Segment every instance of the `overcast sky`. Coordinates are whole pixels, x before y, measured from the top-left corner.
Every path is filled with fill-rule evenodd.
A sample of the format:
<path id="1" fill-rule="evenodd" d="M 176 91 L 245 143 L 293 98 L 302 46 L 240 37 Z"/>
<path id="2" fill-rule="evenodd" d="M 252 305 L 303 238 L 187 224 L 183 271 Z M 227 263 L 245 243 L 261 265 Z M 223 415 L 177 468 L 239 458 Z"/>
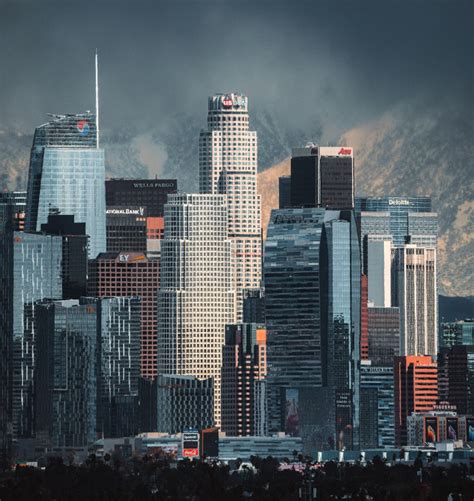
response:
<path id="1" fill-rule="evenodd" d="M 208 94 L 220 91 L 240 91 L 249 95 L 251 106 L 277 109 L 289 122 L 302 126 L 318 116 L 328 130 L 344 130 L 376 117 L 400 102 L 411 101 L 418 106 L 455 106 L 472 114 L 474 2 L 469 0 L 347 1 L 259 0 L 247 1 L 153 0 L 0 0 L 0 127 L 13 126 L 28 131 L 43 122 L 47 112 L 77 112 L 94 107 L 93 53 L 99 49 L 102 128 L 131 127 L 141 130 L 150 127 L 165 127 L 168 119 L 179 112 L 202 113 L 204 121 Z"/>

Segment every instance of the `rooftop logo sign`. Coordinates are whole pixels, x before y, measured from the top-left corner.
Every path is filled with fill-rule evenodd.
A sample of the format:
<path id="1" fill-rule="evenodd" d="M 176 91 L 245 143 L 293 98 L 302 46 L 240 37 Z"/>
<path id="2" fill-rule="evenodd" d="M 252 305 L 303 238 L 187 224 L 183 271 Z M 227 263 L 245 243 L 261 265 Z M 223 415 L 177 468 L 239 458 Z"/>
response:
<path id="1" fill-rule="evenodd" d="M 76 127 L 78 131 L 81 136 L 86 136 L 89 134 L 90 128 L 89 123 L 85 120 L 81 120 L 77 122 Z"/>

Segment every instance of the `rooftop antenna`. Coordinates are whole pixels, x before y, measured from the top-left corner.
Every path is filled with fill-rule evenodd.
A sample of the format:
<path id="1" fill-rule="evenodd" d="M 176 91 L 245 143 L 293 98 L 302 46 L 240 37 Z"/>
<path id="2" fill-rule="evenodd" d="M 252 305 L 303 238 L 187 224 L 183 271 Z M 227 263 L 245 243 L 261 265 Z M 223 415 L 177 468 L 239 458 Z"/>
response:
<path id="1" fill-rule="evenodd" d="M 97 49 L 96 47 L 95 56 L 95 101 L 96 123 L 96 138 L 97 148 L 99 148 L 99 96 L 98 73 L 98 54 Z"/>

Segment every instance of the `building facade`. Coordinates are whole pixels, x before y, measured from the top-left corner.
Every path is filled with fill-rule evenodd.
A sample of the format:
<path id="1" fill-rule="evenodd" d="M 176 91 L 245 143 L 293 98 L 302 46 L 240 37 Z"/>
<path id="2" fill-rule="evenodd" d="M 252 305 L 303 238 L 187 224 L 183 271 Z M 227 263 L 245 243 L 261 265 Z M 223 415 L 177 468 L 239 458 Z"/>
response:
<path id="1" fill-rule="evenodd" d="M 368 306 L 368 358 L 375 366 L 393 366 L 394 358 L 399 354 L 400 346 L 400 323 L 399 308 L 392 307 L 388 308 Z"/>
<path id="2" fill-rule="evenodd" d="M 5 191 L 0 193 L 0 206 L 11 206 L 13 211 L 14 229 L 16 231 L 23 231 L 25 223 L 26 199 L 26 192 L 22 191 L 15 191 L 11 192 Z"/>
<path id="3" fill-rule="evenodd" d="M 201 194 L 227 194 L 228 212 L 228 235 L 234 243 L 233 249 L 236 269 L 237 320 L 242 321 L 243 290 L 260 288 L 261 282 L 261 198 L 257 191 L 257 133 L 249 129 L 248 97 L 238 94 L 216 94 L 208 99 L 208 128 L 200 132 L 199 149 L 199 185 Z"/>
<path id="4" fill-rule="evenodd" d="M 184 194 L 169 196 L 165 209 L 165 232 L 161 252 L 161 274 L 158 295 L 158 373 L 169 375 L 187 375 L 203 379 L 214 378 L 214 418 L 216 426 L 220 426 L 221 414 L 221 382 L 222 348 L 224 344 L 225 326 L 236 321 L 236 299 L 234 258 L 233 250 L 234 242 L 228 236 L 228 209 L 226 196 L 220 195 Z"/>
<path id="5" fill-rule="evenodd" d="M 284 412 L 287 393 L 298 393 L 300 388 L 307 387 L 314 389 L 327 385 L 325 346 L 321 330 L 321 303 L 319 291 L 321 286 L 320 265 L 320 244 L 326 210 L 318 208 L 282 209 L 272 211 L 265 244 L 264 257 L 264 277 L 266 312 L 268 376 L 268 429 L 270 433 L 284 430 L 286 421 Z"/>
<path id="6" fill-rule="evenodd" d="M 201 379 L 192 376 L 180 375 L 169 375 L 159 374 L 157 382 L 157 413 L 158 419 L 157 428 L 159 432 L 173 434 L 180 433 L 184 430 L 190 428 L 199 430 L 213 426 L 214 418 L 214 397 L 213 378 Z"/>
<path id="7" fill-rule="evenodd" d="M 230 436 L 259 435 L 262 427 L 260 423 L 265 421 L 265 401 L 260 396 L 261 384 L 265 379 L 267 373 L 266 356 L 266 331 L 264 326 L 253 323 L 244 323 L 242 324 L 228 325 L 226 329 L 225 344 L 223 348 L 221 412 L 221 430 Z"/>
<path id="8" fill-rule="evenodd" d="M 107 252 L 137 252 L 146 253 L 147 249 L 147 226 L 146 207 L 120 206 L 107 206 L 106 215 L 106 226 Z"/>
<path id="9" fill-rule="evenodd" d="M 393 300 L 392 305 L 400 308 L 400 355 L 429 355 L 436 356 L 438 349 L 438 308 L 437 285 L 437 266 L 436 249 L 417 246 L 411 243 L 395 249 L 393 268 L 394 281 Z"/>
<path id="10" fill-rule="evenodd" d="M 25 229 L 31 232 L 40 231 L 41 225 L 47 222 L 48 215 L 52 212 L 75 216 L 75 221 L 85 223 L 86 233 L 90 237 L 89 248 L 89 257 L 95 258 L 97 254 L 106 250 L 105 203 L 105 174 L 104 151 L 97 147 L 96 118 L 93 113 L 71 115 L 53 115 L 51 121 L 36 128 L 31 153 L 29 171 Z"/>
<path id="11" fill-rule="evenodd" d="M 14 232 L 5 236 L 6 254 L 11 260 L 1 263 L 7 273 L 7 280 L 2 283 L 3 291 L 1 308 L 9 320 L 6 333 L 12 341 L 12 348 L 10 361 L 12 374 L 12 413 L 13 435 L 17 437 L 31 437 L 33 432 L 33 391 L 35 359 L 35 331 L 30 329 L 30 315 L 25 313 L 25 305 L 29 305 L 34 315 L 34 302 L 45 297 L 61 298 L 62 292 L 61 268 L 62 264 L 62 238 L 58 236 Z"/>
<path id="12" fill-rule="evenodd" d="M 319 147 L 312 144 L 304 148 L 293 148 L 291 163 L 291 179 L 290 183 L 291 197 L 291 207 L 321 207 L 329 209 L 354 209 L 354 164 L 353 149 L 349 147 Z"/>
<path id="13" fill-rule="evenodd" d="M 36 302 L 35 309 L 34 323 L 37 336 L 37 356 L 35 386 L 35 430 L 38 443 L 48 447 L 81 447 L 90 445 L 96 440 L 97 398 L 98 371 L 97 364 L 97 312 L 94 304 L 79 304 L 78 300 Z"/>
<path id="14" fill-rule="evenodd" d="M 396 445 L 401 446 L 407 445 L 408 441 L 407 430 L 407 419 L 413 412 L 418 413 L 426 413 L 432 410 L 436 404 L 438 397 L 438 389 L 437 366 L 436 362 L 429 356 L 400 356 L 395 358 L 394 365 L 395 416 L 395 433 Z"/>
<path id="15" fill-rule="evenodd" d="M 321 293 L 322 309 L 321 322 L 322 330 L 327 336 L 327 384 L 334 392 L 335 418 L 335 432 L 340 447 L 350 448 L 357 447 L 359 438 L 360 368 L 361 283 L 360 252 L 357 230 L 353 211 L 327 211 L 321 243 L 321 258 L 320 265 L 323 278 L 320 289 Z"/>
<path id="16" fill-rule="evenodd" d="M 157 298 L 159 283 L 159 260 L 149 260 L 143 253 L 124 252 L 124 253 L 102 253 L 95 259 L 89 261 L 88 295 L 96 297 L 139 297 L 141 310 L 140 373 L 142 378 L 153 380 L 157 375 Z"/>
<path id="17" fill-rule="evenodd" d="M 177 192 L 177 181 L 174 179 L 126 179 L 112 178 L 105 181 L 106 204 L 107 208 L 116 206 L 125 207 L 143 207 L 146 211 L 147 217 L 164 217 L 164 205 L 166 204 L 168 195 Z"/>
<path id="18" fill-rule="evenodd" d="M 361 366 L 360 399 L 360 448 L 393 448 L 395 445 L 395 412 L 394 397 L 393 374 L 393 365 L 384 367 L 373 365 L 371 361 L 364 361 Z"/>
<path id="19" fill-rule="evenodd" d="M 47 223 L 41 225 L 41 231 L 46 234 L 53 235 L 58 235 L 62 237 L 62 299 L 77 299 L 87 294 L 87 267 L 89 238 L 85 231 L 85 223 L 75 223 L 74 216 L 58 215 L 49 214 Z"/>
<path id="20" fill-rule="evenodd" d="M 441 347 L 451 347 L 455 345 L 474 345 L 474 319 L 464 319 L 464 320 L 453 322 L 445 322 L 441 323 L 440 328 L 441 329 L 439 342 Z"/>

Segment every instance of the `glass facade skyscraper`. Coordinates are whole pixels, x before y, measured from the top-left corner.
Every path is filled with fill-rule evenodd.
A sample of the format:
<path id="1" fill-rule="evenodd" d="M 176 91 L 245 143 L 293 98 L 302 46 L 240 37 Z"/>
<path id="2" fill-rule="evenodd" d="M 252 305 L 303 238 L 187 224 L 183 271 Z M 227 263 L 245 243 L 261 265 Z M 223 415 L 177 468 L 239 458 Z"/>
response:
<path id="1" fill-rule="evenodd" d="M 90 445 L 96 440 L 97 396 L 98 373 L 97 368 L 97 313 L 95 304 L 81 304 L 76 300 L 38 302 L 35 306 L 36 347 L 37 355 L 35 382 L 35 428 L 37 441 L 45 447 L 82 447 Z"/>
<path id="2" fill-rule="evenodd" d="M 370 448 L 387 448 L 395 446 L 395 412 L 393 370 L 393 366 L 383 367 L 373 366 L 368 361 L 361 364 L 360 397 L 360 446 Z"/>
<path id="3" fill-rule="evenodd" d="M 334 391 L 335 405 L 335 429 L 339 447 L 351 448 L 358 443 L 359 426 L 360 344 L 360 314 L 361 294 L 360 285 L 361 281 L 359 240 L 353 211 L 327 211 L 321 246 L 321 260 L 320 264 L 323 278 L 321 287 L 322 331 L 327 333 L 327 380 L 329 388 Z"/>
<path id="4" fill-rule="evenodd" d="M 409 213 L 429 213 L 427 216 L 430 225 L 429 230 L 430 235 L 437 235 L 437 219 L 432 211 L 431 197 L 369 197 L 365 198 L 357 197 L 355 201 L 355 209 L 359 218 L 363 212 L 374 213 L 386 213 L 388 218 L 388 228 L 383 229 L 383 234 L 388 234 L 392 235 L 394 246 L 399 247 L 406 243 L 406 236 L 417 232 L 417 224 L 413 219 L 409 225 Z M 380 230 L 379 221 L 374 221 L 373 224 L 378 224 L 377 228 L 369 228 L 363 229 L 363 219 L 361 222 L 361 240 L 367 234 L 381 234 Z M 428 230 L 425 223 L 421 223 L 423 226 L 423 232 Z"/>
<path id="5" fill-rule="evenodd" d="M 284 430 L 284 404 L 286 393 L 297 392 L 301 387 L 318 388 L 326 385 L 325 373 L 326 363 L 320 321 L 321 310 L 320 301 L 320 241 L 326 210 L 317 208 L 305 209 L 281 209 L 272 211 L 264 252 L 264 277 L 267 333 L 267 358 L 269 367 L 268 380 L 268 432 Z"/>
<path id="6" fill-rule="evenodd" d="M 54 115 L 52 120 L 36 129 L 32 146 L 29 171 L 25 229 L 32 232 L 40 231 L 41 225 L 47 222 L 48 215 L 52 212 L 75 216 L 75 221 L 86 223 L 86 233 L 90 236 L 89 255 L 92 259 L 106 250 L 105 205 L 105 175 L 104 150 L 97 148 L 95 115 L 90 113 L 71 115 Z"/>

